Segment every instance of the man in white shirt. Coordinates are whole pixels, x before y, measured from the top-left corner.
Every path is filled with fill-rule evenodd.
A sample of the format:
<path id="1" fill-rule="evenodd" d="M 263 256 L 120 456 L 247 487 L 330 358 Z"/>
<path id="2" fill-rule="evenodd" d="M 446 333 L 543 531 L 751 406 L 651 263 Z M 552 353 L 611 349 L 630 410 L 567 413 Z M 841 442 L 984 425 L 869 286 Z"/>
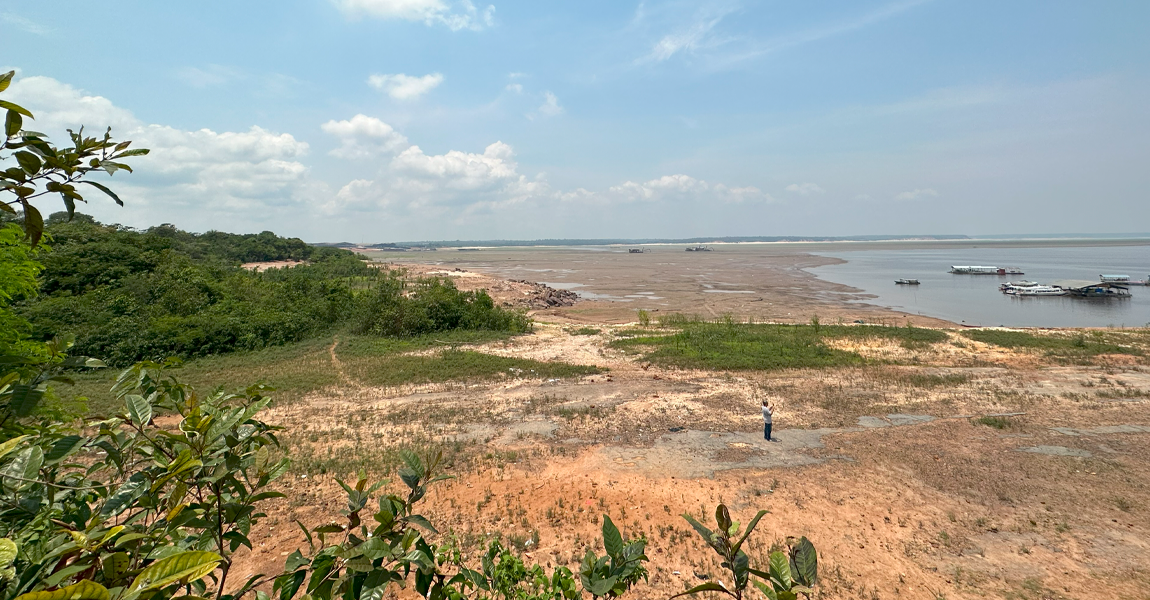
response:
<path id="1" fill-rule="evenodd" d="M 762 404 L 762 412 L 764 423 L 764 438 L 768 441 L 773 441 L 771 437 L 772 426 L 773 406 L 769 404 L 765 399 Z"/>

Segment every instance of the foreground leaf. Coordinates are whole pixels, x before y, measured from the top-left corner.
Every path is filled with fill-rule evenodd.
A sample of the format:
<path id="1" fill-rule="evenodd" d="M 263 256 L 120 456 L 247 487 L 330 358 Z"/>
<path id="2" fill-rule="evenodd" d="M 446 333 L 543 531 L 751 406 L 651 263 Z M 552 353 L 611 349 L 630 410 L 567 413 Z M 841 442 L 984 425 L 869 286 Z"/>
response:
<path id="1" fill-rule="evenodd" d="M 141 571 L 128 589 L 132 593 L 137 593 L 159 589 L 174 583 L 186 584 L 203 578 L 215 570 L 222 557 L 214 552 L 200 551 L 189 551 L 180 553 L 160 560 Z"/>
<path id="2" fill-rule="evenodd" d="M 18 596 L 15 600 L 110 600 L 110 594 L 104 586 L 88 580 L 83 580 L 76 584 L 52 591 L 31 592 Z"/>

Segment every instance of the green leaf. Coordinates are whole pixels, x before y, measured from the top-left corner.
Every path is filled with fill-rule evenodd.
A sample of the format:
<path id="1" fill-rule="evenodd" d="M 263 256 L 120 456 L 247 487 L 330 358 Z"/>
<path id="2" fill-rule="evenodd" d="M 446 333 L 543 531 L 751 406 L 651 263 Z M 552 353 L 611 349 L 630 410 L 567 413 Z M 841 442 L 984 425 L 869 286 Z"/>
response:
<path id="1" fill-rule="evenodd" d="M 21 442 L 30 437 L 29 435 L 22 435 L 0 443 L 0 458 L 2 458 L 14 450 Z"/>
<path id="2" fill-rule="evenodd" d="M 25 417 L 31 414 L 42 398 L 44 394 L 44 387 L 24 384 L 16 384 L 11 387 L 8 393 L 10 396 L 8 409 L 17 417 Z"/>
<path id="3" fill-rule="evenodd" d="M 7 568 L 14 562 L 18 552 L 18 548 L 13 540 L 6 538 L 0 538 L 0 569 Z"/>
<path id="4" fill-rule="evenodd" d="M 89 580 L 84 580 L 72 585 L 52 591 L 31 592 L 18 596 L 15 600 L 110 600 L 110 594 L 105 587 Z"/>
<path id="5" fill-rule="evenodd" d="M 717 531 L 727 534 L 732 524 L 732 521 L 727 507 L 723 504 L 719 504 L 716 508 L 715 515 L 717 527 Z"/>
<path id="6" fill-rule="evenodd" d="M 798 543 L 791 548 L 791 563 L 794 579 L 800 584 L 808 587 L 814 585 L 817 580 L 817 552 L 813 544 L 804 536 Z"/>
<path id="7" fill-rule="evenodd" d="M 432 524 L 428 519 L 421 515 L 411 515 L 403 519 L 406 521 L 422 528 L 432 533 L 438 533 L 437 529 Z"/>
<path id="8" fill-rule="evenodd" d="M 44 225 L 42 216 L 38 210 L 21 197 L 21 203 L 24 214 L 24 231 L 32 246 L 37 246 L 43 234 Z M 19 189 L 30 189 L 28 188 L 17 189 L 18 196 L 21 193 Z"/>
<path id="9" fill-rule="evenodd" d="M 141 395 L 132 394 L 127 396 L 125 401 L 130 418 L 137 426 L 141 426 L 148 424 L 151 420 L 153 415 L 151 403 Z"/>
<path id="10" fill-rule="evenodd" d="M 5 91 L 9 86 L 15 75 L 15 71 L 13 70 L 0 75 L 0 92 Z"/>
<path id="11" fill-rule="evenodd" d="M 218 553 L 204 551 L 190 551 L 179 553 L 157 561 L 140 572 L 128 589 L 129 593 L 137 593 L 160 589 L 174 583 L 187 584 L 201 579 L 214 571 L 222 558 Z"/>
<path id="12" fill-rule="evenodd" d="M 128 571 L 130 564 L 130 560 L 127 552 L 117 552 L 105 556 L 101 559 L 103 568 L 104 580 L 111 583 L 117 583 L 124 578 Z"/>
<path id="13" fill-rule="evenodd" d="M 275 580 L 274 589 L 279 589 L 279 600 L 290 600 L 295 596 L 306 577 L 306 570 L 299 570 L 293 573 L 282 575 Z"/>
<path id="14" fill-rule="evenodd" d="M 286 560 L 284 570 L 288 572 L 293 572 L 301 568 L 310 564 L 310 560 L 302 555 L 302 554 L 298 549 L 290 554 Z"/>
<path id="15" fill-rule="evenodd" d="M 39 446 L 31 445 L 19 451 L 14 458 L 0 469 L 0 475 L 5 479 L 13 477 L 28 480 L 35 480 L 43 463 L 43 453 Z M 18 488 L 28 484 L 28 482 L 13 480 Z"/>
<path id="16" fill-rule="evenodd" d="M 746 530 L 743 535 L 739 540 L 732 548 L 733 551 L 737 553 L 743 544 L 748 538 L 754 530 L 762 517 L 769 512 L 765 510 L 760 510 L 748 525 Z"/>
<path id="17" fill-rule="evenodd" d="M 14 137 L 22 128 L 23 123 L 21 115 L 15 111 L 9 110 L 6 114 L 5 130 L 7 137 Z"/>
<path id="18" fill-rule="evenodd" d="M 778 600 L 778 597 L 775 591 L 770 587 L 763 583 L 759 581 L 753 581 L 754 585 L 770 600 Z"/>
<path id="19" fill-rule="evenodd" d="M 23 170 L 30 175 L 33 175 L 39 172 L 43 165 L 39 157 L 34 153 L 26 151 L 20 151 L 15 153 L 15 157 L 18 163 Z"/>
<path id="20" fill-rule="evenodd" d="M 267 446 L 265 445 L 256 450 L 253 459 L 253 466 L 257 473 L 258 474 L 262 474 L 266 472 L 270 454 Z"/>
<path id="21" fill-rule="evenodd" d="M 147 477 L 145 473 L 137 470 L 130 479 L 119 487 L 113 495 L 108 498 L 100 511 L 100 515 L 105 518 L 117 515 L 123 511 L 143 493 L 147 483 Z"/>
<path id="22" fill-rule="evenodd" d="M 788 558 L 782 551 L 776 551 L 769 556 L 769 571 L 772 584 L 779 590 L 789 590 L 792 586 L 792 581 Z"/>
<path id="23" fill-rule="evenodd" d="M 712 542 L 713 532 L 708 528 L 696 520 L 688 513 L 683 513 L 683 518 L 688 521 L 700 536 L 709 544 Z"/>
<path id="24" fill-rule="evenodd" d="M 105 186 L 99 183 L 91 181 L 84 180 L 79 182 L 95 187 L 110 197 L 120 206 L 124 206 L 123 201 L 111 190 Z"/>
<path id="25" fill-rule="evenodd" d="M 22 115 L 26 116 L 30 118 L 34 118 L 32 114 L 26 109 L 21 106 L 17 105 L 13 103 L 2 100 L 0 100 L 0 108 L 11 110 L 15 111 Z"/>
<path id="26" fill-rule="evenodd" d="M 83 437 L 76 435 L 69 435 L 61 438 L 54 443 L 45 455 L 46 462 L 51 463 L 58 462 L 69 455 L 83 443 Z"/>
<path id="27" fill-rule="evenodd" d="M 734 596 L 731 592 L 716 582 L 708 582 L 696 586 L 676 595 L 670 597 L 671 599 L 683 596 L 696 594 L 701 592 L 714 591 L 720 592 Z"/>
<path id="28" fill-rule="evenodd" d="M 603 535 L 605 548 L 608 554 L 613 557 L 619 556 L 623 550 L 623 541 L 619 531 L 612 521 L 606 513 L 603 517 L 602 533 Z"/>
<path id="29" fill-rule="evenodd" d="M 117 158 L 122 158 L 147 155 L 151 152 L 149 149 L 131 149 L 117 155 Z"/>

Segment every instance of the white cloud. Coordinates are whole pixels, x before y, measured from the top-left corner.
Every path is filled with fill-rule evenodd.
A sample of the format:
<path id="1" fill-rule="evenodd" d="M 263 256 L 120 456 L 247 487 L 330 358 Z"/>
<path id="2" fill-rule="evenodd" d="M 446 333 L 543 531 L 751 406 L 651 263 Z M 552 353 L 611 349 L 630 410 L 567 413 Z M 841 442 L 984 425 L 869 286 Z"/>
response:
<path id="1" fill-rule="evenodd" d="M 563 114 L 564 108 L 560 105 L 557 97 L 552 92 L 548 91 L 544 93 L 544 101 L 537 110 L 538 114 L 547 117 L 553 117 Z"/>
<path id="2" fill-rule="evenodd" d="M 331 151 L 331 155 L 341 158 L 353 159 L 370 158 L 398 151 L 409 146 L 407 138 L 393 129 L 390 125 L 376 118 L 358 114 L 351 119 L 340 121 L 331 120 L 321 126 L 323 131 L 340 139 L 341 146 Z"/>
<path id="3" fill-rule="evenodd" d="M 399 74 L 374 74 L 369 77 L 367 83 L 375 89 L 386 92 L 391 97 L 398 100 L 411 100 L 416 99 L 435 88 L 445 79 L 441 73 L 433 73 L 421 77 L 411 76 L 401 73 Z"/>
<path id="4" fill-rule="evenodd" d="M 929 188 L 921 189 L 916 189 L 900 193 L 895 196 L 893 199 L 905 201 L 915 200 L 928 197 L 936 197 L 939 195 L 937 191 Z"/>
<path id="5" fill-rule="evenodd" d="M 469 0 L 462 0 L 452 6 L 442 0 L 332 0 L 334 4 L 348 16 L 352 18 L 366 17 L 420 21 L 430 25 L 442 24 L 454 31 L 466 29 L 477 30 L 493 25 L 495 8 L 492 4 L 481 11 Z"/>
<path id="6" fill-rule="evenodd" d="M 505 88 L 506 90 L 520 95 L 523 91 L 523 85 L 515 83 L 517 84 L 508 84 Z"/>
<path id="7" fill-rule="evenodd" d="M 20 28 L 29 33 L 36 35 L 43 36 L 50 32 L 50 29 L 46 28 L 31 20 L 16 14 L 9 11 L 0 12 L 0 20 Z"/>
<path id="8" fill-rule="evenodd" d="M 820 186 L 814 183 L 802 183 L 800 184 L 791 184 L 786 187 L 786 191 L 799 194 L 803 196 L 807 196 L 813 194 L 820 194 L 825 193 L 825 190 Z"/>
<path id="9" fill-rule="evenodd" d="M 716 44 L 716 40 L 712 37 L 712 31 L 729 12 L 724 12 L 716 16 L 711 17 L 705 16 L 699 18 L 687 28 L 671 34 L 667 34 L 654 44 L 650 53 L 636 61 L 637 63 L 656 62 L 664 61 L 683 51 L 693 51 Z"/>
<path id="10" fill-rule="evenodd" d="M 772 197 L 753 187 L 730 188 L 722 184 L 714 184 L 682 174 L 669 175 L 642 183 L 629 181 L 609 189 L 611 198 L 627 201 L 643 201 L 647 202 L 676 200 L 683 201 L 705 201 L 714 200 L 729 203 L 735 203 L 747 201 L 770 201 Z M 582 199 L 579 195 L 571 199 Z"/>
<path id="11" fill-rule="evenodd" d="M 308 152 L 308 144 L 286 133 L 276 133 L 254 126 L 245 132 L 217 132 L 207 129 L 191 131 L 141 122 L 129 111 L 100 96 L 91 96 L 49 77 L 27 77 L 16 81 L 10 89 L 12 99 L 30 108 L 36 116 L 35 128 L 59 140 L 64 129 L 84 126 L 93 134 L 111 126 L 115 140 L 133 139 L 133 147 L 150 148 L 150 155 L 129 160 L 137 172 L 129 176 L 116 175 L 115 186 L 138 215 L 140 209 L 163 215 L 150 217 L 156 222 L 177 220 L 171 214 L 182 208 L 192 209 L 196 214 L 245 212 L 246 216 L 266 214 L 257 207 L 278 206 L 300 202 L 302 193 L 315 186 L 307 178 L 309 169 L 298 160 Z M 89 194 L 89 198 L 99 198 L 90 205 L 98 212 L 103 198 Z"/>

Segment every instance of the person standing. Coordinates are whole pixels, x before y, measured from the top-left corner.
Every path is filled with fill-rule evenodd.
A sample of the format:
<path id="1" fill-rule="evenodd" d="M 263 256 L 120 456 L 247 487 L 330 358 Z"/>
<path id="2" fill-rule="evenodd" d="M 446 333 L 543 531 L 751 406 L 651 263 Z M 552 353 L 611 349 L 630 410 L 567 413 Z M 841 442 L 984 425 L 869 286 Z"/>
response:
<path id="1" fill-rule="evenodd" d="M 768 441 L 773 441 L 771 437 L 773 418 L 772 420 L 774 407 L 765 400 L 762 403 L 762 412 L 764 423 L 764 439 Z"/>

